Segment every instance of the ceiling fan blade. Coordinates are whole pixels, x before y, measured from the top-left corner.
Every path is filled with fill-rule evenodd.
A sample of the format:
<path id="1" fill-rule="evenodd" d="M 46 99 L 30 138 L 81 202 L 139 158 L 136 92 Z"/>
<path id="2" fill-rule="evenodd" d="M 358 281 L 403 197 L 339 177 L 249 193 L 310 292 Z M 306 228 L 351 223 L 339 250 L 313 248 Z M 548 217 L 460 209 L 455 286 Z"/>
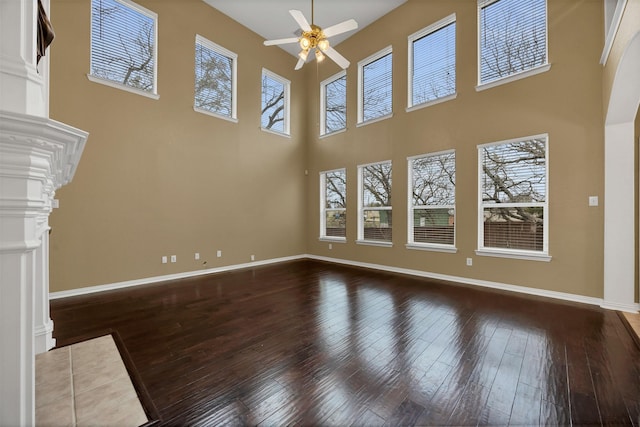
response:
<path id="1" fill-rule="evenodd" d="M 342 68 L 345 69 L 349 67 L 350 63 L 350 62 L 339 53 L 334 49 L 334 48 L 330 47 L 324 51 L 325 54 L 335 62 Z"/>
<path id="2" fill-rule="evenodd" d="M 323 30 L 324 35 L 328 38 L 329 37 L 357 29 L 358 25 L 354 19 L 350 19 L 343 22 L 329 27 Z"/>
<path id="3" fill-rule="evenodd" d="M 288 38 L 269 40 L 265 40 L 264 43 L 265 46 L 277 45 L 284 44 L 292 43 L 296 43 L 300 40 L 299 39 L 294 37 L 295 38 Z"/>
<path id="4" fill-rule="evenodd" d="M 297 70 L 301 69 L 305 63 L 305 59 L 304 61 L 302 58 L 300 58 L 297 63 L 294 69 Z"/>
<path id="5" fill-rule="evenodd" d="M 290 10 L 289 12 L 291 15 L 296 21 L 302 30 L 305 32 L 311 31 L 311 27 L 307 20 L 304 16 L 302 12 L 299 10 Z"/>

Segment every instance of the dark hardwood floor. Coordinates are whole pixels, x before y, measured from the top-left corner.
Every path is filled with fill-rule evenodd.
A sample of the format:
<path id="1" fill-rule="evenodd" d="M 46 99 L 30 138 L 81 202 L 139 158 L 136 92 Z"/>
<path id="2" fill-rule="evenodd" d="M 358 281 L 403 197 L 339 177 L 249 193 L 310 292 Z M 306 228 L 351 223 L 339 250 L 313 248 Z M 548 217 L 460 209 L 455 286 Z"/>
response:
<path id="1" fill-rule="evenodd" d="M 306 260 L 52 301 L 51 312 L 59 347 L 80 337 L 110 328 L 118 332 L 165 425 L 331 425 L 342 426 L 403 425 L 640 425 L 640 351 L 615 312 L 597 308 Z"/>

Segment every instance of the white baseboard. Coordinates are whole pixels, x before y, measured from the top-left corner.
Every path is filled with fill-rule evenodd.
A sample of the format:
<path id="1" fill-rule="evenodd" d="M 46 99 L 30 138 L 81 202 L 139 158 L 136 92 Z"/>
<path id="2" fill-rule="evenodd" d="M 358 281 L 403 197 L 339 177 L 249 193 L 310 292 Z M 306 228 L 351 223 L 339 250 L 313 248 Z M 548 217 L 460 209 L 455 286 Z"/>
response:
<path id="1" fill-rule="evenodd" d="M 241 269 L 307 258 L 306 254 L 297 256 L 285 257 L 226 266 L 167 275 L 131 280 L 109 284 L 86 287 L 63 291 L 52 292 L 48 295 L 50 300 L 70 297 L 84 295 L 135 286 L 162 282 L 171 280 L 175 280 Z"/>
<path id="2" fill-rule="evenodd" d="M 592 305 L 596 305 L 606 309 L 638 313 L 640 309 L 640 304 L 624 304 L 608 302 L 598 298 L 528 287 L 489 281 L 402 268 L 370 263 L 360 262 L 307 254 L 285 257 L 194 271 L 133 280 L 108 284 L 55 292 L 50 293 L 50 299 L 57 299 L 89 294 L 135 286 L 193 277 L 283 262 L 304 259 L 309 259 L 390 272 L 410 275 L 420 277 L 447 281 L 483 287 L 562 300 Z"/>

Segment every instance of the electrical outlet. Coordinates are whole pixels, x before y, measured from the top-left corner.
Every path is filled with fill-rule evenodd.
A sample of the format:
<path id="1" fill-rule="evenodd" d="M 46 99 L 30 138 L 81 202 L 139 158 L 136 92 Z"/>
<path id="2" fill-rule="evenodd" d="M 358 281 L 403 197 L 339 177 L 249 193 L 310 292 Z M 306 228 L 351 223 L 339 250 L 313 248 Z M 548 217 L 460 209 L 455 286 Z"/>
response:
<path id="1" fill-rule="evenodd" d="M 170 263 L 176 263 L 177 261 L 177 256 L 175 255 L 171 255 L 170 261 L 172 262 Z"/>
<path id="2" fill-rule="evenodd" d="M 200 254 L 196 252 L 194 256 L 195 261 L 196 260 L 199 260 L 200 258 Z"/>
<path id="3" fill-rule="evenodd" d="M 328 249 L 331 250 L 332 250 L 332 245 L 330 242 L 328 245 Z"/>
<path id="4" fill-rule="evenodd" d="M 222 257 L 222 251 L 220 250 L 217 251 L 217 256 L 218 258 Z"/>
<path id="5" fill-rule="evenodd" d="M 466 265 L 468 266 L 472 266 L 473 262 L 472 258 L 466 258 Z"/>
<path id="6" fill-rule="evenodd" d="M 162 256 L 161 261 L 164 264 L 168 263 L 167 262 L 167 256 Z"/>
<path id="7" fill-rule="evenodd" d="M 255 255 L 251 255 L 250 259 L 252 260 L 250 261 L 255 261 Z"/>

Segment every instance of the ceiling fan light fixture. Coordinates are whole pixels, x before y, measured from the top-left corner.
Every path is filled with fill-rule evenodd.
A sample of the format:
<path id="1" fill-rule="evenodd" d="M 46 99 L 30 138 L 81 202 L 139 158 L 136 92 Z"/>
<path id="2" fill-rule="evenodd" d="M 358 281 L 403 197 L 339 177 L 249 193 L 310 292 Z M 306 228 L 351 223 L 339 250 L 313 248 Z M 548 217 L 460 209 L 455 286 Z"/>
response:
<path id="1" fill-rule="evenodd" d="M 311 40 L 305 35 L 304 35 L 300 38 L 299 43 L 300 47 L 304 50 L 308 50 L 311 46 Z"/>
<path id="2" fill-rule="evenodd" d="M 308 56 L 309 50 L 302 50 L 298 55 L 300 59 L 306 61 Z"/>
<path id="3" fill-rule="evenodd" d="M 317 62 L 321 62 L 324 60 L 325 56 L 320 49 L 316 49 L 315 54 Z"/>
<path id="4" fill-rule="evenodd" d="M 318 43 L 317 45 L 320 50 L 324 52 L 325 51 L 330 47 L 329 41 L 326 39 L 321 39 Z"/>

